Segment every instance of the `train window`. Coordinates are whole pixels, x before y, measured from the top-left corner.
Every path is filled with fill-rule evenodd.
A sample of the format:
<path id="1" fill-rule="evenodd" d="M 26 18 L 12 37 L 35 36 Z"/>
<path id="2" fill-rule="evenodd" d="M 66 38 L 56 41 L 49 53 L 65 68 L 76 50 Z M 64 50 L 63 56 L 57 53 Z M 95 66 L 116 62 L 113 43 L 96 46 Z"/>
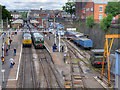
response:
<path id="1" fill-rule="evenodd" d="M 24 39 L 31 39 L 31 37 L 24 37 Z"/>
<path id="2" fill-rule="evenodd" d="M 41 38 L 41 42 L 42 41 L 45 39 Z"/>
<path id="3" fill-rule="evenodd" d="M 36 40 L 34 41 L 40 41 L 40 37 L 38 37 L 34 39 Z"/>

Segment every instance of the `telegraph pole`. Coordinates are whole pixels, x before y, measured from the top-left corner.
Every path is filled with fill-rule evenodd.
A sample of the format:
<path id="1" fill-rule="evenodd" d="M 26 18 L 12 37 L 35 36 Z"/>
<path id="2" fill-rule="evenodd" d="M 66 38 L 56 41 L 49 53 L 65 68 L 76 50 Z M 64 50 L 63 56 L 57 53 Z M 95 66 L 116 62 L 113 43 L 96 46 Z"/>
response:
<path id="1" fill-rule="evenodd" d="M 56 35 L 55 24 L 55 16 L 54 18 L 54 25 L 55 37 L 55 45 L 56 43 Z"/>
<path id="2" fill-rule="evenodd" d="M 60 32 L 58 33 L 59 35 L 59 53 L 60 51 L 60 47 L 61 45 L 60 40 L 61 36 L 60 38 Z"/>
<path id="3" fill-rule="evenodd" d="M 3 20 L 1 20 L 2 28 L 2 32 L 3 30 Z"/>

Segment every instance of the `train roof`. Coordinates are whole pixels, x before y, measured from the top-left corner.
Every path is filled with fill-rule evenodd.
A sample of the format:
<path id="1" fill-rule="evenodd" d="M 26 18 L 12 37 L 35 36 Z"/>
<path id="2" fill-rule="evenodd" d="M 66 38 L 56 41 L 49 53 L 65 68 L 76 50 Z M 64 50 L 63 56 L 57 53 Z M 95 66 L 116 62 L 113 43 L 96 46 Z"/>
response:
<path id="1" fill-rule="evenodd" d="M 103 53 L 104 51 L 104 49 L 93 49 L 90 51 L 94 52 L 98 53 L 96 52 Z"/>
<path id="2" fill-rule="evenodd" d="M 24 37 L 27 36 L 31 37 L 31 34 L 29 33 L 24 33 L 23 37 L 24 35 Z"/>
<path id="3" fill-rule="evenodd" d="M 92 39 L 84 38 L 80 38 L 80 40 L 87 41 L 85 40 L 90 40 Z"/>
<path id="4" fill-rule="evenodd" d="M 33 33 L 33 36 L 36 37 L 44 37 L 39 33 Z"/>
<path id="5" fill-rule="evenodd" d="M 79 33 L 75 35 L 76 37 L 83 36 L 85 35 L 83 33 Z"/>

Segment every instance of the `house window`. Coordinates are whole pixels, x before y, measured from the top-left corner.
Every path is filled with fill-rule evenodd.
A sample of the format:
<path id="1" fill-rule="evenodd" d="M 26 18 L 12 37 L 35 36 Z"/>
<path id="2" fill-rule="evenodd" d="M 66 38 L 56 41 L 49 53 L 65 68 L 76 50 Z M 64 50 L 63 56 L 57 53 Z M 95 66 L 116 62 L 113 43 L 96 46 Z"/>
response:
<path id="1" fill-rule="evenodd" d="M 89 8 L 87 8 L 86 11 L 87 13 L 89 10 Z"/>
<path id="2" fill-rule="evenodd" d="M 115 17 L 113 17 L 113 20 L 115 20 Z"/>
<path id="3" fill-rule="evenodd" d="M 102 20 L 102 16 L 104 15 L 100 14 L 99 15 L 99 20 Z"/>
<path id="4" fill-rule="evenodd" d="M 85 10 L 82 12 L 85 13 Z"/>
<path id="5" fill-rule="evenodd" d="M 91 11 L 93 11 L 93 7 L 92 6 Z"/>
<path id="6" fill-rule="evenodd" d="M 103 6 L 99 6 L 99 12 L 103 12 Z"/>

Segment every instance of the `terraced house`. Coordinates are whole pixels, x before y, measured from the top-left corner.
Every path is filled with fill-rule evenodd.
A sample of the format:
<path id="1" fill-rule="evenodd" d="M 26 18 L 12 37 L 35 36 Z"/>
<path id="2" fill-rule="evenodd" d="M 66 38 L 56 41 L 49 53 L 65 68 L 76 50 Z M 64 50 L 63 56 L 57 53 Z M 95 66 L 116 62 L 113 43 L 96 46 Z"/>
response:
<path id="1" fill-rule="evenodd" d="M 96 1 L 96 2 L 92 0 L 88 0 L 88 2 L 83 2 L 86 0 L 81 0 L 81 3 L 80 1 L 79 3 L 80 0 L 76 0 L 76 17 L 80 19 L 81 21 L 85 21 L 86 19 L 86 17 L 93 15 L 95 20 L 95 22 L 100 22 L 101 19 L 103 19 L 103 17 L 108 16 L 104 13 L 105 11 L 105 9 L 108 2 L 100 2 Z M 113 17 L 114 22 L 116 20 L 118 20 L 119 15 L 115 16 L 117 17 Z"/>

